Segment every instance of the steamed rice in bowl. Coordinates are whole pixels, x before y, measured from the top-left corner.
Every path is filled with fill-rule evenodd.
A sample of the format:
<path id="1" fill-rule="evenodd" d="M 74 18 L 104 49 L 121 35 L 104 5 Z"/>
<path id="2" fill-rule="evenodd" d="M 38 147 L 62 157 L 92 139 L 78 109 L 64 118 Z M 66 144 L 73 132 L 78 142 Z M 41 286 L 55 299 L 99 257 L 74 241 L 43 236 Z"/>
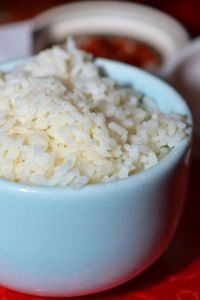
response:
<path id="1" fill-rule="evenodd" d="M 91 56 L 75 48 L 70 40 L 65 49 L 57 47 L 44 51 L 24 63 L 10 72 L 0 75 L 0 137 L 2 142 L 0 146 L 0 177 L 11 181 L 34 185 L 69 186 L 73 188 L 80 188 L 87 184 L 106 182 L 122 179 L 151 167 L 156 164 L 174 147 L 187 136 L 187 124 L 183 115 L 163 114 L 151 105 L 150 99 L 139 92 L 129 88 L 118 87 L 111 78 L 103 77 Z"/>

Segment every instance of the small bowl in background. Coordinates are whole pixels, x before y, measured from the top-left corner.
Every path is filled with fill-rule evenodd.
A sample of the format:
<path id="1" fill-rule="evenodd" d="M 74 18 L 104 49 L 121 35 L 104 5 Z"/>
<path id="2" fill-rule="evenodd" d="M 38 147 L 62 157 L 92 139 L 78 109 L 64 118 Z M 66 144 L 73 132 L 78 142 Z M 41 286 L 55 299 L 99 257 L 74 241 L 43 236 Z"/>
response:
<path id="1" fill-rule="evenodd" d="M 200 160 L 200 36 L 192 41 L 176 55 L 171 59 L 162 71 L 162 77 L 166 80 L 177 89 L 178 92 L 182 94 L 191 110 L 194 120 L 194 157 Z"/>
<path id="2" fill-rule="evenodd" d="M 142 5 L 120 1 L 84 1 L 63 5 L 49 10 L 37 16 L 33 21 L 33 52 L 36 53 L 54 44 L 64 43 L 66 37 L 70 35 L 78 39 L 78 45 L 92 53 L 96 54 L 96 56 L 102 56 L 110 59 L 121 60 L 127 63 L 133 64 L 148 70 L 159 73 L 159 71 L 168 61 L 173 56 L 189 42 L 187 31 L 178 21 L 166 14 L 158 10 Z M 99 47 L 103 48 L 100 52 Z"/>

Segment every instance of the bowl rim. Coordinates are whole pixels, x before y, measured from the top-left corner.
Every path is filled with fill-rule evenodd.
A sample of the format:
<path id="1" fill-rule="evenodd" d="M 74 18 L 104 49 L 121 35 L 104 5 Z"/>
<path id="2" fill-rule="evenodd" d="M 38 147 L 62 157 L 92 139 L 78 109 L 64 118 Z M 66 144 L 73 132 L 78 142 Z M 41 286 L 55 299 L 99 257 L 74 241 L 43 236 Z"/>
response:
<path id="1" fill-rule="evenodd" d="M 187 104 L 181 95 L 170 85 L 159 78 L 143 70 L 133 66 L 113 60 L 97 58 L 95 61 L 99 67 L 109 65 L 118 66 L 124 68 L 141 76 L 147 80 L 153 81 L 157 85 L 163 87 L 161 88 L 173 94 L 175 99 L 178 104 L 182 106 L 186 112 L 187 121 L 190 126 L 188 136 L 177 145 L 169 151 L 170 152 L 155 165 L 150 168 L 129 176 L 125 178 L 107 182 L 100 183 L 88 184 L 83 187 L 79 189 L 73 189 L 68 186 L 64 186 L 32 185 L 15 182 L 10 181 L 6 179 L 0 178 L 0 188 L 23 192 L 27 193 L 46 194 L 50 194 L 48 193 L 59 195 L 70 193 L 72 195 L 76 195 L 82 193 L 88 193 L 88 191 L 94 192 L 93 190 L 101 189 L 105 187 L 114 187 L 120 184 L 125 187 L 126 183 L 130 183 L 131 185 L 136 184 L 141 181 L 145 181 L 149 174 L 151 178 L 158 177 L 165 172 L 165 169 L 172 168 L 175 162 L 179 162 L 184 154 L 190 149 L 192 140 L 193 126 L 193 120 L 191 112 Z M 10 71 L 14 67 L 19 65 L 29 58 L 26 57 L 0 63 L 0 72 Z"/>

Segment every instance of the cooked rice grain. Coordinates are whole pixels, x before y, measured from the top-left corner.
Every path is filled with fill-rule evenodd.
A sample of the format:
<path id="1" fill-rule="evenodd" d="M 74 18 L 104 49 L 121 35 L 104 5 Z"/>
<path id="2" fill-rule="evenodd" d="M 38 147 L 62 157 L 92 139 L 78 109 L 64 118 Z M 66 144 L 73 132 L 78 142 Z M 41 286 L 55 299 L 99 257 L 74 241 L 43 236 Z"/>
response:
<path id="1" fill-rule="evenodd" d="M 91 56 L 76 49 L 70 40 L 65 49 L 57 47 L 44 51 L 27 61 L 21 66 L 16 68 L 11 72 L 0 75 L 0 177 L 12 181 L 33 185 L 50 185 L 69 186 L 73 188 L 79 188 L 87 184 L 111 181 L 121 179 L 151 167 L 167 154 L 173 147 L 186 137 L 186 124 L 182 115 L 166 115 L 148 106 L 148 99 L 145 95 L 144 101 L 141 101 L 141 94 L 130 88 L 119 88 L 112 79 L 100 76 L 98 68 L 92 61 Z"/>

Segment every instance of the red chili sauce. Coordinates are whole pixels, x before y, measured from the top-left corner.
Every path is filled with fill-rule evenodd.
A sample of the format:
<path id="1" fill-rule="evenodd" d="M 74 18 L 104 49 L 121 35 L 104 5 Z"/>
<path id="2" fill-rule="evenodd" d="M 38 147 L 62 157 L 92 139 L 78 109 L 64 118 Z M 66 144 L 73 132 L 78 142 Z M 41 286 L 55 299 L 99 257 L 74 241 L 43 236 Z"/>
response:
<path id="1" fill-rule="evenodd" d="M 115 60 L 124 62 L 147 70 L 152 70 L 158 67 L 162 64 L 162 59 L 160 54 L 154 48 L 147 44 L 143 42 L 135 40 L 130 38 L 113 36 L 85 36 L 83 37 L 74 37 L 76 44 L 79 48 L 91 53 L 96 57 L 101 57 Z"/>

